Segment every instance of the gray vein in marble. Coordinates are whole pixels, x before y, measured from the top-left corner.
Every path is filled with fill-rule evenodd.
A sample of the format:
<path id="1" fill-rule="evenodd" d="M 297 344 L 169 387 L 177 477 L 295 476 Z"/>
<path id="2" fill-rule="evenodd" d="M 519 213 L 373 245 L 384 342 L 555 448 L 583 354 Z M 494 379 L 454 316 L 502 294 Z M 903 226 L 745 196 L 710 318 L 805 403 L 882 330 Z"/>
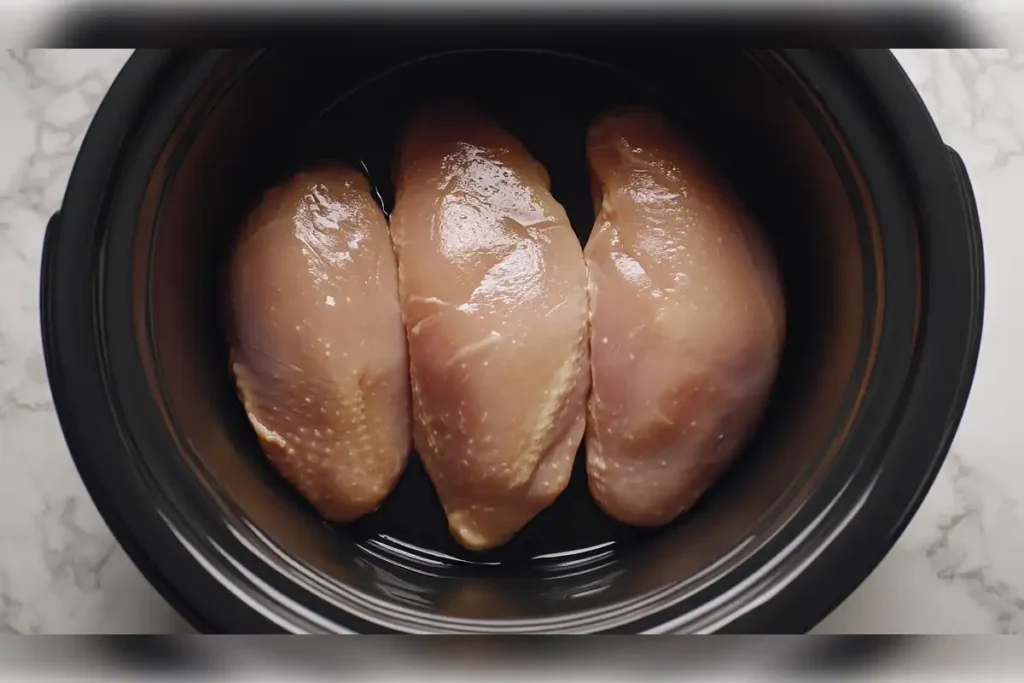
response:
<path id="1" fill-rule="evenodd" d="M 994 49 L 972 50 L 955 50 L 913 51 L 912 62 L 931 62 L 927 75 L 914 81 L 948 141 L 955 143 L 957 138 L 967 137 L 983 145 L 989 159 L 974 159 L 976 168 L 1003 168 L 1013 159 L 1021 157 L 1024 153 L 1024 94 L 1000 86 L 1014 75 L 1024 73 L 1024 51 L 1017 49 Z"/>
<path id="2" fill-rule="evenodd" d="M 1010 529 L 1024 530 L 1024 519 L 1020 518 L 1017 502 L 1009 498 L 998 484 L 986 474 L 967 464 L 959 454 L 951 453 L 948 457 L 947 469 L 951 474 L 958 509 L 938 524 L 936 539 L 925 550 L 939 578 L 962 588 L 981 607 L 994 616 L 994 632 L 1005 634 L 1024 634 L 1024 597 L 999 574 L 999 570 L 985 549 L 986 543 L 982 542 L 992 530 L 986 528 L 986 517 L 993 509 L 998 510 Z M 994 536 L 990 542 L 998 542 Z"/>

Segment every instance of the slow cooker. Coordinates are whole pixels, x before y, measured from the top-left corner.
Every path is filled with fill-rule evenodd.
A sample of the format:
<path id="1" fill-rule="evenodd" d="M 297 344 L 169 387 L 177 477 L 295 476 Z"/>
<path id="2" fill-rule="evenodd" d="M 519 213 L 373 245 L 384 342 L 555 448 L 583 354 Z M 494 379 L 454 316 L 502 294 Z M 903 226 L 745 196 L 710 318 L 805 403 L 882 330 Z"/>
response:
<path id="1" fill-rule="evenodd" d="M 115 537 L 156 588 L 198 631 L 232 633 L 608 633 L 803 632 L 815 625 L 873 570 L 912 517 L 941 465 L 963 411 L 978 355 L 983 309 L 983 258 L 977 213 L 964 163 L 943 141 L 911 82 L 888 51 L 708 49 L 661 37 L 630 46 L 550 34 L 524 45 L 511 37 L 485 45 L 468 33 L 459 39 L 338 43 L 327 50 L 137 51 L 107 93 L 82 144 L 60 209 L 47 228 L 41 281 L 41 315 L 48 373 L 60 422 L 78 470 Z M 587 120 L 610 105 L 642 101 L 659 107 L 712 156 L 769 233 L 782 270 L 789 311 L 787 349 L 767 414 L 755 438 L 736 464 L 688 515 L 657 531 L 636 531 L 604 518 L 587 494 L 584 472 L 576 471 L 568 490 L 505 547 L 485 554 L 463 551 L 448 537 L 441 510 L 416 458 L 397 489 L 377 512 L 346 528 L 325 524 L 267 464 L 236 396 L 229 371 L 221 301 L 225 258 L 243 216 L 262 190 L 304 164 L 330 157 L 361 163 L 389 207 L 389 168 L 398 127 L 415 103 L 439 93 L 471 97 L 522 140 L 551 172 L 553 190 L 583 241 L 593 220 L 583 143 Z"/>

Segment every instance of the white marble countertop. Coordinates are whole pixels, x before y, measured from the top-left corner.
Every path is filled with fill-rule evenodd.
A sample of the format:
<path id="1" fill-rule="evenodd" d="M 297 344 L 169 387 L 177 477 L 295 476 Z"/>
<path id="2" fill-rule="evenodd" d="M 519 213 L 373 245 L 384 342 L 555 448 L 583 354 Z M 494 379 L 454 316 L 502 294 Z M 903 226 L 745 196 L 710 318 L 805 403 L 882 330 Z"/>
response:
<path id="1" fill-rule="evenodd" d="M 1024 402 L 1015 391 L 1024 384 L 1024 316 L 1019 311 L 1024 294 L 1024 277 L 1019 264 L 1024 248 L 1022 193 L 1024 186 L 1024 53 L 989 51 L 904 51 L 897 54 L 922 93 L 947 142 L 961 153 L 970 171 L 979 206 L 985 242 L 987 285 L 984 338 L 976 378 L 963 422 L 939 478 L 905 534 L 871 577 L 816 630 L 824 633 L 1024 633 L 1024 431 L 1018 427 Z M 84 489 L 65 446 L 49 394 L 41 351 L 37 301 L 41 248 L 46 221 L 59 204 L 74 156 L 91 116 L 128 52 L 35 50 L 0 55 L 0 297 L 0 632 L 89 633 L 187 633 L 187 627 L 146 582 L 114 541 Z"/>

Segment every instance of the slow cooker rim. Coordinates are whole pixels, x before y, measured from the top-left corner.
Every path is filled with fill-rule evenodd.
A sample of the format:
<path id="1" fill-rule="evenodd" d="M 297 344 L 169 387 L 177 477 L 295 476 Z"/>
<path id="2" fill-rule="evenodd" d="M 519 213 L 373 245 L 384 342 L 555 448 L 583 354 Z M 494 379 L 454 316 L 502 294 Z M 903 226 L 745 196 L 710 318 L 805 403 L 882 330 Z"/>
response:
<path id="1" fill-rule="evenodd" d="M 61 383 L 68 365 L 63 358 L 66 354 L 66 348 L 56 349 L 54 342 L 59 335 L 56 327 L 67 327 L 54 309 L 60 306 L 56 293 L 54 280 L 60 278 L 65 282 L 69 279 L 50 266 L 54 260 L 66 262 L 70 234 L 81 243 L 84 233 L 100 227 L 96 224 L 77 231 L 68 230 L 67 221 L 73 216 L 77 222 L 84 214 L 82 200 L 89 199 L 95 209 L 87 214 L 99 216 L 100 207 L 96 205 L 96 183 L 102 187 L 108 174 L 98 173 L 93 165 L 99 163 L 112 170 L 116 159 L 110 151 L 109 136 L 113 130 L 124 136 L 128 126 L 113 126 L 117 119 L 123 123 L 133 119 L 127 111 L 119 111 L 111 103 L 134 99 L 137 105 L 143 97 L 138 92 L 153 84 L 147 82 L 147 73 L 155 73 L 159 64 L 168 64 L 172 57 L 168 52 L 155 55 L 134 55 L 111 90 L 114 95 L 110 96 L 98 113 L 80 154 L 66 195 L 63 216 L 68 217 L 48 230 L 43 277 L 42 311 L 47 363 L 54 386 L 54 400 L 73 456 L 90 492 L 109 493 L 109 487 L 104 485 L 104 477 L 96 468 L 98 458 L 87 448 L 80 447 L 88 440 L 82 438 L 85 433 L 81 428 L 81 416 L 72 414 L 70 397 L 65 394 L 73 392 L 72 383 Z M 189 602 L 180 595 L 172 582 L 148 559 L 154 552 L 154 542 L 144 534 L 140 537 L 146 539 L 139 544 L 139 520 L 134 517 L 138 511 L 132 511 L 126 517 L 124 509 L 119 510 L 110 495 L 99 495 L 94 498 L 103 515 L 135 562 L 183 615 L 201 629 L 206 631 L 211 624 L 232 630 L 252 630 L 252 625 L 260 619 L 250 620 L 244 617 L 245 611 L 243 607 L 241 621 L 235 624 L 247 623 L 248 627 L 233 629 L 227 624 L 233 619 L 223 620 L 218 624 L 194 613 Z M 830 606 L 827 600 L 814 601 L 823 608 L 821 616 L 801 615 L 798 610 L 787 609 L 781 613 L 790 620 L 771 621 L 771 630 L 803 630 L 816 622 L 855 587 L 878 561 L 875 560 L 864 574 L 855 576 L 849 589 L 834 591 L 838 597 Z M 906 521 L 919 504 L 921 495 L 926 491 L 948 445 L 948 439 L 930 463 L 930 474 L 898 519 L 890 541 L 895 542 L 895 534 L 902 530 L 899 519 Z M 959 385 L 958 394 L 965 399 L 976 357 L 976 347 L 973 352 L 969 348 L 964 357 L 964 363 L 967 371 Z M 179 546 L 175 565 L 188 564 L 185 552 Z M 892 543 L 876 543 L 879 547 L 878 560 L 887 552 Z M 961 413 L 963 400 L 956 399 L 951 409 L 952 414 Z M 980 274 L 980 242 L 972 269 Z M 874 77 L 884 77 L 886 67 L 880 67 L 876 60 Z M 741 621 L 730 624 L 733 629 L 746 630 Z M 226 595 L 228 590 L 213 581 L 219 592 Z M 980 330 L 980 318 L 976 325 L 966 326 Z M 202 569 L 196 565 L 193 573 L 203 573 Z M 84 312 L 80 311 L 76 317 L 80 323 Z M 65 253 L 64 259 L 57 256 L 57 252 Z M 980 284 L 976 303 L 980 302 Z M 139 500 L 145 500 L 144 490 Z M 931 122 L 924 111 L 925 121 Z M 107 154 L 103 153 L 102 147 L 107 147 Z M 135 98 L 129 97 L 135 89 Z M 205 602 L 211 602 L 207 593 Z M 871 63 L 865 54 L 862 58 Z M 147 529 L 146 534 L 152 534 L 152 530 Z M 852 56 L 852 61 L 857 62 L 856 56 Z"/>

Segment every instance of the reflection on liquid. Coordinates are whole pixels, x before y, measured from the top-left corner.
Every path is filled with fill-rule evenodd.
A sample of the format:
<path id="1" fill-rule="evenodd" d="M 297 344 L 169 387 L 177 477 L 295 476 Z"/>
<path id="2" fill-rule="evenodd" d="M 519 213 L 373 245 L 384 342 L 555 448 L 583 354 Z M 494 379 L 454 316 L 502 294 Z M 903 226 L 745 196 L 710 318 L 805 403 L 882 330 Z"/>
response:
<path id="1" fill-rule="evenodd" d="M 467 578 L 466 568 L 479 568 L 481 579 L 494 577 L 511 583 L 527 575 L 541 580 L 540 596 L 552 600 L 565 600 L 593 595 L 607 590 L 624 570 L 617 568 L 615 541 L 572 550 L 535 556 L 525 565 L 513 567 L 497 562 L 465 560 L 438 551 L 419 547 L 382 533 L 356 544 L 367 557 L 356 559 L 357 563 L 371 573 L 379 590 L 398 602 L 411 606 L 431 608 L 442 598 L 443 602 L 458 601 L 459 595 L 467 590 L 474 592 L 478 599 L 499 599 L 499 591 L 487 584 Z M 453 591 L 456 598 L 444 598 Z M 407 572 L 415 577 L 403 577 Z"/>

